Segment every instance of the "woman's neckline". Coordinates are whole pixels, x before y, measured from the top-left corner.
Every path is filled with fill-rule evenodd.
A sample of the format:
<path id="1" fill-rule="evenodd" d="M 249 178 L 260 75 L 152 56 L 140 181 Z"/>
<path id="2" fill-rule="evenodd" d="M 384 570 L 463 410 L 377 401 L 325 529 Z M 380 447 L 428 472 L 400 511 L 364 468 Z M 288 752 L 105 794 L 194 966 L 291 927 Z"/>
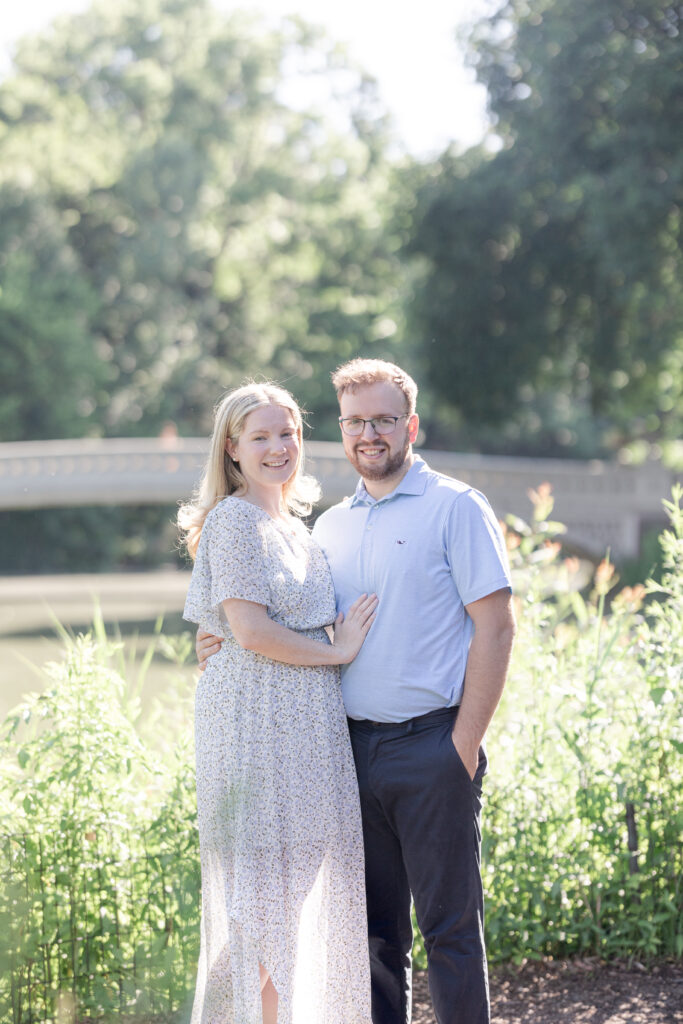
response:
<path id="1" fill-rule="evenodd" d="M 239 495 L 228 496 L 242 502 L 258 510 L 272 522 L 280 526 L 288 532 L 295 533 L 296 525 L 299 521 L 296 517 L 291 516 L 287 519 L 274 516 L 259 504 Z"/>

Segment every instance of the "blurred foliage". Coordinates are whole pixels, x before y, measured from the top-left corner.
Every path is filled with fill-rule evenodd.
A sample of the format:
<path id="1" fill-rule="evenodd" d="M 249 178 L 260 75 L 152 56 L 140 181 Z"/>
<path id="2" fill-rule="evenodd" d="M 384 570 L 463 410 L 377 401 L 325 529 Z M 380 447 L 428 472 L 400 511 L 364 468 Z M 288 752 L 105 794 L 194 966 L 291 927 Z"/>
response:
<path id="1" fill-rule="evenodd" d="M 58 20 L 45 33 L 25 39 L 16 49 L 12 73 L 0 86 L 0 356 L 2 440 L 55 436 L 153 434 L 167 421 L 175 420 L 181 433 L 205 433 L 220 390 L 258 372 L 288 382 L 302 402 L 321 414 L 334 409 L 327 373 L 341 360 L 362 351 L 392 354 L 398 337 L 401 268 L 386 227 L 391 172 L 385 156 L 386 127 L 373 81 L 351 65 L 340 48 L 296 19 L 274 31 L 245 13 L 221 15 L 205 0 L 129 0 L 123 3 L 95 5 L 83 14 Z M 303 80 L 326 111 L 294 109 L 283 101 L 283 89 Z"/>
<path id="2" fill-rule="evenodd" d="M 105 380 L 104 366 L 98 361 L 89 333 L 90 320 L 97 307 L 97 296 L 79 270 L 79 260 L 67 241 L 67 233 L 56 210 L 40 196 L 30 195 L 13 186 L 1 185 L 0 190 L 0 374 L 2 393 L 0 404 L 0 437 L 5 441 L 18 441 L 55 436 L 69 437 L 81 435 L 83 418 L 91 409 L 91 395 Z"/>
<path id="3" fill-rule="evenodd" d="M 4 575 L 96 572 L 152 569 L 163 565 L 187 568 L 187 562 L 178 545 L 178 536 L 176 524 L 177 505 L 114 506 L 115 505 L 0 511 L 0 564 Z"/>
<path id="4" fill-rule="evenodd" d="M 410 252 L 423 255 L 423 278 L 413 315 L 415 334 L 425 340 L 424 362 L 440 404 L 438 434 L 463 446 L 536 454 L 596 454 L 625 448 L 622 458 L 669 455 L 683 424 L 683 299 L 680 291 L 683 187 L 683 53 L 680 9 L 659 0 L 607 0 L 597 5 L 589 0 L 511 0 L 475 28 L 469 40 L 471 62 L 486 88 L 501 149 L 494 155 L 484 149 L 443 156 L 421 188 Z"/>

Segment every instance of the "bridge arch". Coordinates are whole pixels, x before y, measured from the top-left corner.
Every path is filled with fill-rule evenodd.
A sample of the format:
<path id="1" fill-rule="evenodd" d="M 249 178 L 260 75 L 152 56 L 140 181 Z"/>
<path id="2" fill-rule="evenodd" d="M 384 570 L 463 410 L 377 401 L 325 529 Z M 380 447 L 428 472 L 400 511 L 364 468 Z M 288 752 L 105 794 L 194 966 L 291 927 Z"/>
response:
<path id="1" fill-rule="evenodd" d="M 530 512 L 528 490 L 548 481 L 552 487 L 555 500 L 554 517 L 568 526 L 567 540 L 588 553 L 599 557 L 608 546 L 616 560 L 638 557 L 644 528 L 665 523 L 661 500 L 669 495 L 677 475 L 656 463 L 633 468 L 602 460 L 587 461 L 490 456 L 424 450 L 423 455 L 434 469 L 465 481 L 486 494 L 499 517 L 512 513 L 528 519 Z M 171 437 L 32 441 L 0 444 L 0 508 L 10 510 L 90 505 L 174 503 L 188 498 L 196 485 L 208 450 L 207 439 Z M 353 491 L 357 477 L 338 442 L 309 442 L 306 447 L 308 468 L 321 482 L 323 493 L 321 508 L 331 505 Z"/>

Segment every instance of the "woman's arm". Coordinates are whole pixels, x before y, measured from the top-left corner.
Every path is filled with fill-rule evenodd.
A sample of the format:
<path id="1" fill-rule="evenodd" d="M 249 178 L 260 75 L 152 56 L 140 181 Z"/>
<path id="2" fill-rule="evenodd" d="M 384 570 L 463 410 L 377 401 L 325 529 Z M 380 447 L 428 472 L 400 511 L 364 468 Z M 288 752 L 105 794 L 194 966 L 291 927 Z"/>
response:
<path id="1" fill-rule="evenodd" d="M 229 599 L 222 602 L 226 617 L 236 641 L 245 649 L 255 652 L 273 660 L 295 665 L 326 665 L 347 664 L 356 656 L 374 619 L 377 602 L 376 596 L 363 594 L 351 606 L 345 619 L 341 612 L 335 623 L 334 643 L 330 644 L 312 639 L 277 623 L 268 616 L 265 605 L 239 599 Z"/>

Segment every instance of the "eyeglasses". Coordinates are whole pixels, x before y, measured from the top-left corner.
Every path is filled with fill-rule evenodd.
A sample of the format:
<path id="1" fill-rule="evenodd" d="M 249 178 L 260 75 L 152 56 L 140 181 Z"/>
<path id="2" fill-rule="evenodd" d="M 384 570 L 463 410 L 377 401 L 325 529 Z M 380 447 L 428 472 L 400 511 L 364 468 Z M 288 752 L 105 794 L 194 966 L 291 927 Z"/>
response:
<path id="1" fill-rule="evenodd" d="M 396 424 L 399 419 L 406 418 L 408 414 L 403 414 L 399 416 L 384 415 L 367 419 L 359 417 L 349 417 L 345 418 L 339 417 L 339 422 L 344 433 L 348 436 L 360 436 L 363 432 L 367 423 L 371 424 L 374 431 L 379 435 L 386 435 L 390 434 L 395 430 Z"/>

